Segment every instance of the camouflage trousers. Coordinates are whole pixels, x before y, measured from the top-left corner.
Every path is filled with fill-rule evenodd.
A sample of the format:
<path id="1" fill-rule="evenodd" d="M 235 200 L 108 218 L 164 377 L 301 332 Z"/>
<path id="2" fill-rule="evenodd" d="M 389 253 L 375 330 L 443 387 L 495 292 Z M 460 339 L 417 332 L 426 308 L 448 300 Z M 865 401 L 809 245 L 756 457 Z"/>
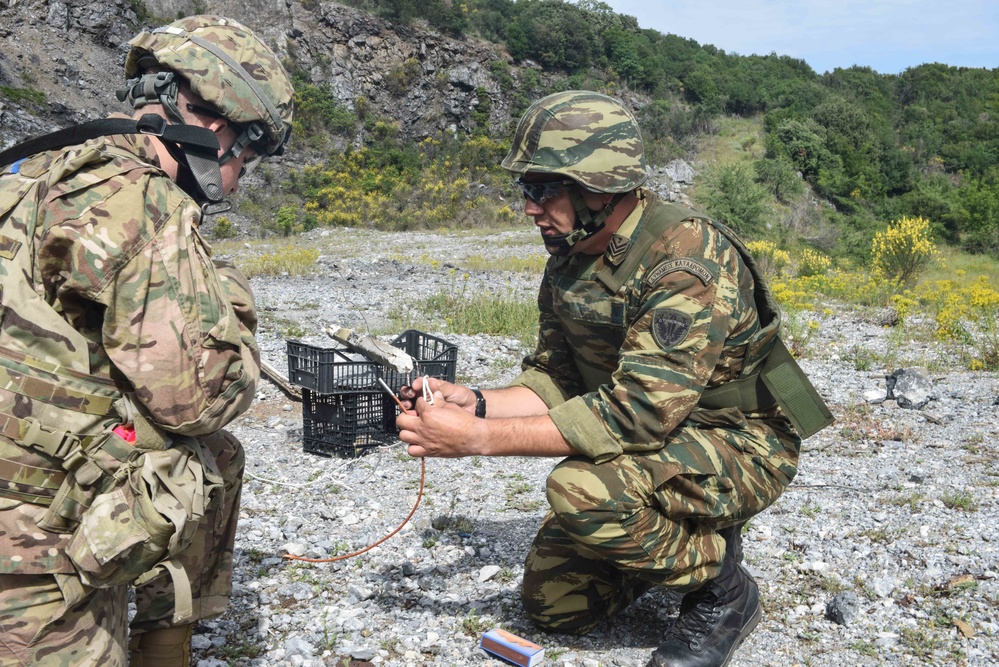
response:
<path id="1" fill-rule="evenodd" d="M 626 453 L 600 465 L 580 456 L 562 460 L 547 478 L 547 496 L 551 509 L 543 521 L 526 559 L 521 598 L 526 612 L 541 628 L 562 632 L 585 633 L 626 606 L 656 584 L 688 593 L 719 574 L 726 544 L 717 530 L 753 517 L 774 503 L 796 474 L 800 441 L 783 418 L 764 421 L 742 419 L 731 428 L 687 422 L 670 434 L 663 449 L 649 453 Z"/>
<path id="2" fill-rule="evenodd" d="M 171 627 L 174 608 L 173 580 L 164 575 L 135 590 L 134 598 L 136 613 L 129 623 L 128 586 L 96 589 L 84 586 L 76 575 L 62 574 L 23 575 L 19 574 L 0 574 L 0 667 L 64 667 L 77 666 L 124 667 L 127 663 L 127 647 L 130 630 L 133 636 L 153 629 Z M 226 431 L 201 438 L 215 458 L 225 483 L 224 501 L 210 511 L 202 521 L 193 542 L 178 558 L 191 581 L 195 616 L 183 623 L 192 623 L 224 612 L 231 593 L 232 560 L 244 464 L 244 452 L 237 439 Z"/>

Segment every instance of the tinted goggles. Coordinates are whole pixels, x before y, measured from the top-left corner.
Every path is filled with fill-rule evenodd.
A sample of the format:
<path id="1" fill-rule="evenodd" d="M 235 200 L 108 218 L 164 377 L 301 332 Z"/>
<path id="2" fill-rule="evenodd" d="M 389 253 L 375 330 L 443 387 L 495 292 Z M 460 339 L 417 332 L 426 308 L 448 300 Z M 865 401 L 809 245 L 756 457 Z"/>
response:
<path id="1" fill-rule="evenodd" d="M 560 195 L 571 182 L 565 181 L 524 182 L 520 177 L 514 181 L 525 198 L 529 199 L 540 205 Z"/>

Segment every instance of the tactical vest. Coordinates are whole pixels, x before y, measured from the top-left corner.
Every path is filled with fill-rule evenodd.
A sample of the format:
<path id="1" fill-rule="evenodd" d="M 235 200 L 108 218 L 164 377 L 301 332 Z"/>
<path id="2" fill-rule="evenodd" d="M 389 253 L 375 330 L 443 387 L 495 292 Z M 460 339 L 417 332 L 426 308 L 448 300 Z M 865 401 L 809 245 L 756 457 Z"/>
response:
<path id="1" fill-rule="evenodd" d="M 643 215 L 635 237 L 624 260 L 617 267 L 607 262 L 596 274 L 596 279 L 615 295 L 647 260 L 646 254 L 655 242 L 671 228 L 687 220 L 694 218 L 711 225 L 733 245 L 750 271 L 755 283 L 754 298 L 760 325 L 759 331 L 748 343 L 742 369 L 738 378 L 718 386 L 705 389 L 694 409 L 710 410 L 736 407 L 745 412 L 758 412 L 779 405 L 802 438 L 806 438 L 832 423 L 833 418 L 824 402 L 779 337 L 781 313 L 765 279 L 748 250 L 732 229 L 693 211 L 676 205 L 663 206 L 654 196 Z M 592 373 L 577 360 L 583 379 Z"/>
<path id="2" fill-rule="evenodd" d="M 89 342 L 55 311 L 32 282 L 35 271 L 35 235 L 40 203 L 52 186 L 83 167 L 104 160 L 95 147 L 89 150 L 62 153 L 49 165 L 51 155 L 41 155 L 7 169 L 0 179 L 0 354 L 0 432 L 19 445 L 0 438 L 0 479 L 7 483 L 0 485 L 0 496 L 49 505 L 66 476 L 62 463 L 75 451 L 88 447 L 95 437 L 125 416 L 116 408 L 123 396 L 111 379 L 90 375 Z M 20 446 L 30 448 L 49 464 L 29 468 L 18 464 Z"/>
<path id="3" fill-rule="evenodd" d="M 198 439 L 165 433 L 147 418 L 132 395 L 121 390 L 111 379 L 90 374 L 89 340 L 64 320 L 43 296 L 43 287 L 35 283 L 35 235 L 41 205 L 51 187 L 86 167 L 87 175 L 80 187 L 121 175 L 115 156 L 134 162 L 135 156 L 102 141 L 60 152 L 41 154 L 10 166 L 0 174 L 0 433 L 7 437 L 0 439 L 0 496 L 49 507 L 38 526 L 47 531 L 71 535 L 66 551 L 85 584 L 96 587 L 143 583 L 155 577 L 161 567 L 173 576 L 177 595 L 175 621 L 192 615 L 191 590 L 185 572 L 173 558 L 191 542 L 198 522 L 213 501 L 221 502 L 222 480 L 212 456 Z M 114 430 L 120 423 L 134 426 L 136 443 L 131 445 Z"/>

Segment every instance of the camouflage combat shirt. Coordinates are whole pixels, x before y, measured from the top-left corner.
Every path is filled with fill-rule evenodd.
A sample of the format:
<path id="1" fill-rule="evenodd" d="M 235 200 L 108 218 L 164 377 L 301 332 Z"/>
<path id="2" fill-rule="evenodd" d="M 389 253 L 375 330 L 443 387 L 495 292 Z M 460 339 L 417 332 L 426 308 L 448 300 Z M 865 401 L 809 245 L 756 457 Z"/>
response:
<path id="1" fill-rule="evenodd" d="M 659 201 L 654 194 L 647 191 L 601 255 L 574 254 L 549 258 L 539 292 L 540 326 L 537 350 L 524 359 L 523 372 L 514 383 L 534 390 L 550 408 L 549 415 L 566 439 L 578 451 L 599 463 L 625 452 L 653 451 L 663 447 L 668 434 L 688 417 L 704 390 L 736 378 L 742 369 L 747 344 L 760 329 L 752 275 L 729 240 L 698 213 Z M 630 275 L 614 277 L 619 288 L 611 289 L 602 278 L 624 265 L 639 234 L 650 224 L 663 228 Z M 670 226 L 663 220 L 683 220 Z"/>
<path id="2" fill-rule="evenodd" d="M 151 138 L 140 134 L 99 138 L 81 145 L 34 156 L 18 166 L 23 174 L 60 173 L 44 195 L 34 236 L 34 288 L 74 331 L 75 340 L 49 334 L 33 324 L 36 314 L 18 311 L 17 304 L 6 304 L 0 329 L 0 346 L 57 362 L 74 370 L 114 382 L 122 391 L 131 389 L 153 420 L 167 431 L 196 436 L 216 432 L 249 407 L 259 376 L 259 353 L 254 337 L 256 310 L 247 281 L 235 268 L 211 261 L 209 247 L 198 232 L 201 208 L 160 169 Z M 63 550 L 68 536 L 42 532 L 34 524 L 46 508 L 0 496 L 0 573 L 74 572 Z M 60 462 L 0 435 L 0 458 L 7 465 L 56 469 Z M 22 397 L 0 388 L 0 410 L 8 414 L 24 413 Z M 3 226 L 18 224 L 15 213 Z"/>

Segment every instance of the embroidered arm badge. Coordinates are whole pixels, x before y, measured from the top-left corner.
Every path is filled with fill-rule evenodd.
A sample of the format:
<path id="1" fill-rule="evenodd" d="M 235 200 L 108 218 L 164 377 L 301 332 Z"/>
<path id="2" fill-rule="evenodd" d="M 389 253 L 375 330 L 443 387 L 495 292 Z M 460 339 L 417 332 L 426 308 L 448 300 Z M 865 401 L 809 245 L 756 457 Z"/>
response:
<path id="1" fill-rule="evenodd" d="M 653 311 L 651 325 L 651 332 L 656 343 L 661 349 L 666 350 L 674 347 L 685 339 L 692 325 L 692 317 L 684 312 L 671 308 L 664 308 Z"/>
<path id="2" fill-rule="evenodd" d="M 706 286 L 713 282 L 714 278 L 709 269 L 695 259 L 683 257 L 679 258 L 669 259 L 660 263 L 651 270 L 646 277 L 645 282 L 647 286 L 651 287 L 658 283 L 662 278 L 669 274 L 677 271 L 681 271 L 689 273 L 697 278 Z"/>

